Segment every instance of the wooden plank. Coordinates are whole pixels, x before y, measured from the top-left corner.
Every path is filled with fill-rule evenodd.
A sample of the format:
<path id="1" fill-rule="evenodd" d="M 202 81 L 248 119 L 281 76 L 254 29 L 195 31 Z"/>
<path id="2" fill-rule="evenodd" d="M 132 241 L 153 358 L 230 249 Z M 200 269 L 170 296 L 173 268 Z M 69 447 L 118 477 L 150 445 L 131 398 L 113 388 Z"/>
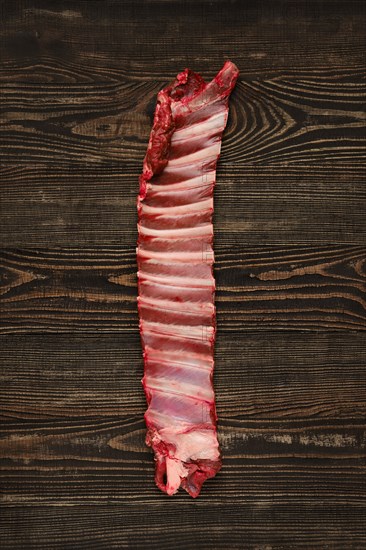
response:
<path id="1" fill-rule="evenodd" d="M 68 419 L 6 423 L 0 443 L 4 492 L 3 501 L 18 504 L 44 503 L 77 504 L 88 502 L 122 502 L 126 497 L 131 502 L 146 504 L 161 501 L 161 493 L 153 484 L 154 465 L 151 452 L 144 443 L 145 429 L 143 418 L 117 416 L 109 419 L 82 419 L 75 421 Z M 282 500 L 281 495 L 314 500 L 314 487 L 318 501 L 332 497 L 339 502 L 345 498 L 360 503 L 363 499 L 365 467 L 365 424 L 361 422 L 318 420 L 306 423 L 293 421 L 268 422 L 225 420 L 220 424 L 220 441 L 224 459 L 223 471 L 216 479 L 207 483 L 204 500 L 209 499 L 211 503 L 247 502 L 255 498 L 273 498 L 272 505 Z M 181 492 L 176 496 L 177 503 L 187 499 L 186 493 Z"/>
<path id="2" fill-rule="evenodd" d="M 60 471 L 61 461 L 66 472 L 77 464 L 81 471 L 102 470 L 108 466 L 112 471 L 124 465 L 127 470 L 132 470 L 136 462 L 144 463 L 148 472 L 148 466 L 153 464 L 151 451 L 144 443 L 146 428 L 142 417 L 129 417 L 121 416 L 108 418 L 90 417 L 74 419 L 59 418 L 43 420 L 19 420 L 6 423 L 2 429 L 0 445 L 4 468 L 11 473 L 14 480 L 18 470 L 23 473 L 42 466 L 42 462 L 54 461 L 53 465 L 48 463 L 50 470 Z M 269 467 L 282 461 L 286 463 L 292 458 L 299 459 L 292 464 L 301 465 L 304 459 L 323 459 L 340 463 L 336 466 L 341 468 L 344 459 L 361 468 L 365 457 L 365 423 L 361 420 L 348 419 L 286 420 L 267 419 L 263 420 L 241 420 L 224 418 L 220 421 L 219 432 L 220 444 L 228 470 L 232 470 L 232 475 L 236 475 L 233 467 L 236 463 L 244 468 L 244 458 L 248 467 L 256 469 Z M 314 465 L 316 470 L 317 463 L 309 461 L 309 465 Z M 138 470 L 134 475 L 138 478 Z M 322 462 L 319 468 L 324 468 Z"/>
<path id="3" fill-rule="evenodd" d="M 313 70 L 331 67 L 335 70 L 352 67 L 364 67 L 364 30 L 365 11 L 362 2 L 353 1 L 319 2 L 237 2 L 231 6 L 224 2 L 163 1 L 137 2 L 90 0 L 86 3 L 75 0 L 64 0 L 54 3 L 44 0 L 22 0 L 12 4 L 7 3 L 4 12 L 5 33 L 1 42 L 3 58 L 11 71 L 32 65 L 56 64 L 61 72 L 73 65 L 84 75 L 95 71 L 107 78 L 113 75 L 146 79 L 153 78 L 165 79 L 186 66 L 202 70 L 210 77 L 226 57 L 230 57 L 241 66 L 243 74 L 253 76 L 272 74 L 276 70 Z"/>
<path id="4" fill-rule="evenodd" d="M 303 76 L 304 80 L 285 77 L 263 81 L 241 82 L 234 94 L 230 118 L 221 156 L 216 193 L 216 233 L 223 242 L 231 243 L 236 237 L 232 233 L 244 232 L 246 241 L 254 243 L 264 239 L 273 243 L 280 242 L 364 242 L 366 233 L 363 211 L 366 203 L 362 157 L 364 135 L 362 80 L 359 76 Z M 3 156 L 8 159 L 1 171 L 3 188 L 1 238 L 3 246 L 18 246 L 26 233 L 29 246 L 66 244 L 129 243 L 135 239 L 136 212 L 135 207 L 138 178 L 151 124 L 152 115 L 159 83 L 147 81 L 114 85 L 30 85 L 8 84 L 4 94 L 7 111 L 3 116 Z"/>
<path id="5" fill-rule="evenodd" d="M 259 331 L 276 330 L 366 330 L 365 300 L 365 247 L 330 245 L 318 248 L 298 246 L 289 247 L 245 247 L 239 244 L 241 237 L 230 246 L 216 246 L 217 313 L 219 330 L 224 334 L 233 330 Z M 138 325 L 136 302 L 136 269 L 135 249 L 108 248 L 103 249 L 4 250 L 2 255 L 4 280 L 3 286 L 2 333 L 59 332 L 108 332 L 137 333 Z"/>
<path id="6" fill-rule="evenodd" d="M 364 244 L 366 237 L 365 213 L 366 193 L 363 167 L 308 166 L 298 167 L 238 167 L 234 164 L 221 163 L 216 183 L 214 227 L 216 244 L 237 245 L 244 242 L 249 245 L 268 244 L 300 244 L 321 245 L 333 242 L 356 244 Z M 51 166 L 37 164 L 2 167 L 2 208 L 0 240 L 1 247 L 54 247 L 107 245 L 130 246 L 137 240 L 137 224 L 136 201 L 140 166 L 107 165 L 103 167 L 83 166 Z"/>
<path id="7" fill-rule="evenodd" d="M 105 550 L 126 548 L 140 550 L 148 540 L 149 548 L 162 550 L 194 548 L 198 550 L 229 548 L 234 550 L 253 549 L 262 550 L 292 548 L 308 550 L 330 548 L 334 550 L 361 549 L 366 543 L 363 525 L 363 510 L 360 505 L 347 499 L 347 506 L 334 502 L 331 498 L 319 500 L 292 496 L 286 501 L 280 497 L 275 498 L 276 504 L 272 506 L 273 497 L 265 498 L 258 496 L 244 501 L 224 504 L 196 501 L 174 503 L 166 497 L 159 503 L 149 503 L 148 507 L 133 504 L 128 501 L 120 504 L 106 505 L 46 506 L 38 504 L 27 507 L 13 506 L 4 510 L 2 520 L 6 535 L 3 540 L 3 549 L 26 548 L 32 550 L 73 550 L 77 548 L 87 548 L 91 550 Z"/>
<path id="8" fill-rule="evenodd" d="M 237 165 L 290 165 L 327 163 L 345 165 L 364 164 L 365 130 L 365 117 L 364 108 L 365 84 L 362 72 L 345 70 L 337 74 L 300 74 L 295 77 L 280 73 L 271 79 L 261 80 L 240 80 L 231 98 L 229 123 L 222 149 L 222 162 Z M 61 165 L 79 163 L 96 165 L 107 162 L 141 162 L 146 149 L 157 93 L 162 84 L 157 81 L 134 81 L 77 83 L 47 84 L 23 83 L 5 80 L 2 97 L 1 154 L 11 163 L 22 164 L 43 163 Z"/>
<path id="9" fill-rule="evenodd" d="M 331 333 L 264 332 L 250 333 L 223 333 L 220 329 L 216 346 L 215 390 L 220 422 L 236 418 L 249 423 L 253 421 L 296 420 L 306 423 L 315 419 L 345 419 L 362 420 L 366 415 L 365 333 L 338 333 L 337 338 Z M 146 404 L 140 380 L 143 373 L 140 339 L 137 332 L 132 334 L 104 335 L 11 335 L 2 337 L 0 361 L 3 366 L 0 376 L 0 415 L 3 420 L 22 419 L 30 425 L 32 420 L 49 420 L 69 417 L 71 423 L 80 418 L 108 418 L 128 415 L 143 418 Z"/>

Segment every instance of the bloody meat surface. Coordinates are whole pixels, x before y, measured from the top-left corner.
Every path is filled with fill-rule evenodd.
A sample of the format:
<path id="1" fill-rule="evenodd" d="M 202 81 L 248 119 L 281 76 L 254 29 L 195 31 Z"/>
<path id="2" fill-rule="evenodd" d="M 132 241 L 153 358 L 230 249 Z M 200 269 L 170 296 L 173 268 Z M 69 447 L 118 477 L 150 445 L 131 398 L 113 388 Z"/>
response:
<path id="1" fill-rule="evenodd" d="M 138 213 L 138 304 L 144 360 L 144 376 L 142 381 L 148 405 L 145 417 L 147 428 L 146 443 L 154 449 L 156 465 L 155 481 L 160 489 L 171 496 L 182 486 L 192 497 L 197 497 L 205 480 L 214 476 L 221 469 L 221 457 L 217 438 L 215 398 L 212 381 L 214 364 L 213 355 L 216 329 L 214 296 L 215 284 L 212 267 L 214 262 L 212 213 L 217 161 L 220 153 L 222 134 L 227 122 L 229 97 L 238 76 L 238 68 L 228 60 L 214 79 L 207 84 L 198 74 L 186 69 L 178 75 L 173 83 L 159 92 L 152 130 L 140 180 L 140 190 L 137 203 Z"/>

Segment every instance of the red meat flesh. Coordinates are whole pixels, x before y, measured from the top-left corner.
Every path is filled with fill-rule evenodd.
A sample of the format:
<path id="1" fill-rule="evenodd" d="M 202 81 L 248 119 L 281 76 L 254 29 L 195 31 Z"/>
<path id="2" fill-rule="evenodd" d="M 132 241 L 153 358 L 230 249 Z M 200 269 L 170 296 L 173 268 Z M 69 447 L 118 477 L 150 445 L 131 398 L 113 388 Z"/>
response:
<path id="1" fill-rule="evenodd" d="M 238 68 L 228 60 L 214 79 L 207 85 L 199 75 L 187 69 L 178 75 L 174 82 L 159 92 L 153 126 L 140 180 L 140 190 L 137 203 L 138 213 L 138 304 L 144 360 L 144 376 L 142 381 L 148 404 L 145 416 L 147 431 L 146 443 L 154 449 L 156 464 L 155 479 L 158 487 L 169 495 L 175 494 L 181 485 L 192 497 L 197 497 L 205 480 L 214 476 L 221 469 L 221 458 L 217 437 L 215 400 L 212 382 L 214 364 L 213 355 L 216 328 L 214 299 L 215 285 L 212 266 L 214 260 L 212 215 L 216 165 L 220 153 L 222 134 L 227 122 L 229 97 L 238 76 Z"/>

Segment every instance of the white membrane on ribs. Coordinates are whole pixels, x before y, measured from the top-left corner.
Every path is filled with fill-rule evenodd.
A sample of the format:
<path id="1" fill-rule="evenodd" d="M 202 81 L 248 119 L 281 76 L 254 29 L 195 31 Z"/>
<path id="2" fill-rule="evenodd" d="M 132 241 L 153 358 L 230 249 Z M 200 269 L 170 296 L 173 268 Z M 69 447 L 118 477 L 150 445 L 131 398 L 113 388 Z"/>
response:
<path id="1" fill-rule="evenodd" d="M 138 243 L 137 250 L 139 293 L 138 302 L 141 338 L 144 355 L 144 376 L 142 380 L 148 404 L 145 416 L 147 427 L 146 443 L 154 449 L 156 464 L 156 483 L 160 489 L 172 496 L 181 486 L 193 497 L 198 496 L 204 481 L 217 473 L 222 465 L 217 437 L 215 400 L 212 382 L 214 364 L 213 355 L 216 330 L 214 297 L 215 287 L 212 266 L 214 260 L 212 215 L 216 165 L 220 153 L 222 134 L 228 118 L 228 100 L 238 75 L 238 69 L 228 60 L 213 81 L 206 84 L 200 76 L 187 69 L 178 75 L 176 81 L 159 93 L 153 126 L 140 182 L 140 192 L 137 203 L 138 213 Z"/>

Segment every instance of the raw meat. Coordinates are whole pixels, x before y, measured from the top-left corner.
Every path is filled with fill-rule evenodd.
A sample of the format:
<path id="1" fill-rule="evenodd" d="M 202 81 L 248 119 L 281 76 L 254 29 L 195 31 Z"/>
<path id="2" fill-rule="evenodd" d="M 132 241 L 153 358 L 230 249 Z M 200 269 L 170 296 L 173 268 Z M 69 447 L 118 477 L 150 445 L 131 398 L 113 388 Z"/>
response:
<path id="1" fill-rule="evenodd" d="M 216 331 L 214 298 L 215 284 L 212 267 L 214 260 L 212 214 L 216 164 L 220 153 L 222 133 L 226 125 L 228 113 L 228 100 L 238 75 L 238 68 L 228 60 L 212 82 L 206 84 L 201 76 L 187 69 L 180 73 L 174 82 L 159 92 L 153 126 L 140 180 L 140 190 L 137 203 L 138 213 L 138 304 L 144 360 L 144 376 L 142 381 L 148 404 L 145 416 L 147 431 L 146 443 L 154 449 L 156 465 L 155 481 L 158 487 L 170 496 L 182 486 L 192 497 L 198 496 L 204 481 L 214 476 L 222 468 L 216 428 L 217 419 L 212 381 L 214 364 L 213 351 Z"/>

